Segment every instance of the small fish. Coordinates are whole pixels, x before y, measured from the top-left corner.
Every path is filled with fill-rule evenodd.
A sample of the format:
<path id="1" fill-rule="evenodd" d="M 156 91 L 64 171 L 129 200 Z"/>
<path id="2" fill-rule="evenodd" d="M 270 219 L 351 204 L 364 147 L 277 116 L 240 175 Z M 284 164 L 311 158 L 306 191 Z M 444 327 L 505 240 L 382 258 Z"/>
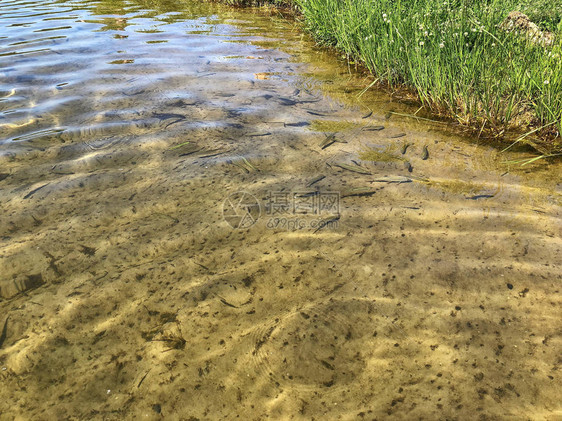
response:
<path id="1" fill-rule="evenodd" d="M 406 136 L 406 133 L 401 133 L 397 134 L 389 137 L 392 139 L 399 138 Z"/>
<path id="2" fill-rule="evenodd" d="M 390 119 L 391 115 L 392 117 L 393 111 L 389 111 L 385 116 L 385 119 L 388 119 L 386 120 Z"/>
<path id="3" fill-rule="evenodd" d="M 335 133 L 331 133 L 333 134 L 328 135 L 320 144 L 321 149 L 325 149 L 337 141 L 336 140 Z"/>
<path id="4" fill-rule="evenodd" d="M 308 113 L 312 115 L 319 116 L 327 116 L 328 114 L 318 112 L 314 111 L 307 110 L 307 114 Z"/>
<path id="5" fill-rule="evenodd" d="M 340 214 L 338 214 L 334 216 L 321 221 L 320 221 L 318 226 L 314 232 L 315 233 L 322 229 L 328 225 L 339 220 L 340 218 Z"/>
<path id="6" fill-rule="evenodd" d="M 411 143 L 407 143 L 405 142 L 402 146 L 401 150 L 401 154 L 404 155 L 407 151 L 408 147 L 411 146 Z"/>
<path id="7" fill-rule="evenodd" d="M 408 177 L 404 176 L 394 175 L 390 175 L 386 176 L 379 177 L 373 180 L 375 182 L 398 183 L 399 184 L 412 182 L 412 179 Z"/>
<path id="8" fill-rule="evenodd" d="M 180 114 L 174 113 L 154 113 L 153 112 L 152 117 L 162 120 L 165 120 L 174 118 L 175 119 L 182 120 L 186 118 L 185 116 Z"/>
<path id="9" fill-rule="evenodd" d="M 245 165 L 254 171 L 259 171 L 259 169 L 252 164 L 244 157 L 242 157 L 242 159 Z"/>
<path id="10" fill-rule="evenodd" d="M 38 191 L 42 189 L 51 183 L 47 183 L 47 184 L 41 186 L 31 191 L 23 197 L 23 199 L 27 199 L 29 198 Z"/>
<path id="11" fill-rule="evenodd" d="M 313 192 L 308 192 L 296 194 L 295 197 L 302 198 L 311 197 L 319 195 L 319 192 L 317 191 L 311 191 Z"/>
<path id="12" fill-rule="evenodd" d="M 293 106 L 297 104 L 297 102 L 291 99 L 282 97 L 279 97 L 278 100 L 281 105 L 286 106 Z"/>
<path id="13" fill-rule="evenodd" d="M 259 137 L 271 135 L 271 133 L 269 132 L 251 132 L 253 133 L 248 133 L 247 136 L 252 137 Z"/>
<path id="14" fill-rule="evenodd" d="M 286 123 L 283 125 L 290 127 L 303 127 L 308 126 L 311 124 L 307 122 L 297 122 L 295 123 Z"/>
<path id="15" fill-rule="evenodd" d="M 239 308 L 239 307 L 232 304 L 227 301 L 222 297 L 218 295 L 217 296 L 221 302 L 222 303 L 227 306 L 230 307 L 235 308 Z"/>
<path id="16" fill-rule="evenodd" d="M 413 171 L 413 167 L 409 161 L 405 161 L 407 162 L 404 162 L 404 168 L 408 170 L 408 172 L 412 173 L 411 172 Z"/>
<path id="17" fill-rule="evenodd" d="M 169 120 L 170 119 L 175 119 L 169 123 L 165 126 L 165 128 L 169 127 L 169 126 L 186 119 L 186 117 L 180 114 L 172 113 L 153 113 L 152 117 L 159 119 L 161 121 Z"/>
<path id="18" fill-rule="evenodd" d="M 300 94 L 301 90 L 297 88 L 297 89 L 294 90 L 292 94 L 294 96 L 298 96 Z"/>
<path id="19" fill-rule="evenodd" d="M 385 127 L 381 125 L 377 126 L 369 126 L 362 128 L 362 130 L 367 131 L 380 131 L 384 129 Z"/>
<path id="20" fill-rule="evenodd" d="M 299 100 L 296 102 L 302 104 L 311 103 L 316 103 L 320 101 L 320 99 L 317 99 L 313 100 Z"/>
<path id="21" fill-rule="evenodd" d="M 356 165 L 340 164 L 333 164 L 336 166 L 346 170 L 362 174 L 370 175 L 371 174 L 369 171 L 362 167 Z"/>
<path id="22" fill-rule="evenodd" d="M 427 160 L 429 157 L 429 153 L 427 145 L 426 144 L 423 148 L 422 155 L 422 160 Z"/>
<path id="23" fill-rule="evenodd" d="M 323 175 L 321 175 L 313 179 L 308 183 L 307 182 L 306 187 L 310 187 L 316 183 L 327 177 Z"/>
<path id="24" fill-rule="evenodd" d="M 328 362 L 324 360 L 320 360 L 321 364 L 326 368 L 333 371 L 336 368 L 333 365 Z"/>
<path id="25" fill-rule="evenodd" d="M 466 199 L 471 200 L 475 200 L 492 198 L 495 197 L 495 194 L 480 194 L 482 195 L 477 195 L 469 197 L 466 197 Z"/>
<path id="26" fill-rule="evenodd" d="M 201 155 L 198 156 L 201 158 L 208 158 L 220 155 L 226 152 L 228 152 L 223 149 L 217 148 L 218 149 L 203 150 Z"/>
<path id="27" fill-rule="evenodd" d="M 243 165 L 236 161 L 228 160 L 227 162 L 230 164 L 232 164 L 240 168 L 247 173 L 250 173 L 251 171 Z"/>
<path id="28" fill-rule="evenodd" d="M 8 321 L 10 316 L 7 316 L 5 321 L 3 327 L 2 331 L 0 335 L 0 348 L 2 348 L 4 342 L 7 336 L 7 327 Z"/>
<path id="29" fill-rule="evenodd" d="M 188 149 L 184 151 L 185 152 L 179 155 L 181 157 L 190 155 L 197 152 L 201 151 L 201 148 L 196 146 L 197 145 L 192 145 L 191 148 Z"/>
<path id="30" fill-rule="evenodd" d="M 376 191 L 378 190 L 367 187 L 359 187 L 361 188 L 356 188 L 348 190 L 342 192 L 341 197 L 349 197 L 360 196 L 358 197 L 365 196 L 370 196 L 376 193 Z"/>
<path id="31" fill-rule="evenodd" d="M 174 150 L 186 145 L 190 144 L 191 142 L 192 141 L 188 141 L 181 143 L 170 148 L 168 149 L 170 150 Z"/>
<path id="32" fill-rule="evenodd" d="M 368 118 L 374 113 L 371 111 L 369 112 L 363 116 L 361 117 L 364 119 Z"/>
<path id="33" fill-rule="evenodd" d="M 90 247 L 82 245 L 79 245 L 80 248 L 81 246 L 81 250 L 78 250 L 85 255 L 90 256 L 94 256 L 97 250 L 97 249 Z"/>
<path id="34" fill-rule="evenodd" d="M 128 96 L 132 96 L 139 95 L 145 92 L 145 90 L 141 90 L 136 92 L 133 92 L 129 90 L 129 92 L 122 91 L 121 93 L 124 95 Z"/>
<path id="35" fill-rule="evenodd" d="M 10 174 L 6 173 L 0 173 L 0 181 L 1 181 L 7 178 Z"/>

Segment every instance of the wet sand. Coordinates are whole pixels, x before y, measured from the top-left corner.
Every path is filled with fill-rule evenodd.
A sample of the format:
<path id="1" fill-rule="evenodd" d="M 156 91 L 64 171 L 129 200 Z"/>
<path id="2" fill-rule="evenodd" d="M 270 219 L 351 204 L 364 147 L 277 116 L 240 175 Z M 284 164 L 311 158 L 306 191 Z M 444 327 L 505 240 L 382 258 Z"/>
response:
<path id="1" fill-rule="evenodd" d="M 49 41 L 62 54 L 16 55 L 3 71 L 1 169 L 0 326 L 0 419 L 303 419 L 560 419 L 560 292 L 562 245 L 560 163 L 540 161 L 526 166 L 507 162 L 526 158 L 525 151 L 502 153 L 484 142 L 452 135 L 445 126 L 388 113 L 415 112 L 372 91 L 357 99 L 365 81 L 282 19 L 223 7 L 180 2 L 146 11 L 147 5 L 127 3 L 101 10 L 77 4 L 69 14 L 69 43 Z M 15 48 L 10 38 L 2 41 L 2 53 Z M 125 27 L 114 15 L 129 10 Z M 65 25 L 35 18 L 38 25 Z M 89 53 L 95 66 L 78 59 Z"/>

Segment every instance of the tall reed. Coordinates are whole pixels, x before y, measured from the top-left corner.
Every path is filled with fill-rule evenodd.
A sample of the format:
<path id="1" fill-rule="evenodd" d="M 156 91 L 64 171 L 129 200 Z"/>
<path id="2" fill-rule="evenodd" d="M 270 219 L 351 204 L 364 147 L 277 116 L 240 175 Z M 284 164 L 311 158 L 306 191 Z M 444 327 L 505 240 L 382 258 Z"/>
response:
<path id="1" fill-rule="evenodd" d="M 422 102 L 433 111 L 454 117 L 461 123 L 487 129 L 499 135 L 508 129 L 547 126 L 550 135 L 559 136 L 562 129 L 562 2 L 558 0 L 546 2 L 528 0 L 526 4 L 517 4 L 509 0 L 296 0 L 309 29 L 320 42 L 336 46 L 355 59 L 361 60 L 376 77 L 391 85 L 405 85 L 417 93 Z M 538 17 L 542 25 L 555 33 L 554 45 L 546 47 L 531 41 L 524 36 L 506 32 L 498 27 L 509 12 L 517 8 Z"/>

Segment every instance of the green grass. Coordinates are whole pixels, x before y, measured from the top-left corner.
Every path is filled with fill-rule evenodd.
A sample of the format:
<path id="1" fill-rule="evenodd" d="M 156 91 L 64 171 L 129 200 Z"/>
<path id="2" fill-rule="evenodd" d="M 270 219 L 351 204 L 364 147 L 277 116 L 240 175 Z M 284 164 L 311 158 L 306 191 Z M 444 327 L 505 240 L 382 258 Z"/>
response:
<path id="1" fill-rule="evenodd" d="M 536 133 L 547 143 L 560 136 L 562 129 L 562 0 L 296 0 L 308 28 L 319 42 L 335 46 L 351 58 L 362 61 L 379 80 L 391 86 L 407 86 L 432 112 L 452 117 L 463 124 L 501 136 L 508 130 L 529 131 L 546 125 Z M 520 10 L 529 15 L 541 28 L 555 32 L 555 45 L 546 48 L 532 43 L 524 37 L 503 31 L 498 26 L 512 10 Z"/>

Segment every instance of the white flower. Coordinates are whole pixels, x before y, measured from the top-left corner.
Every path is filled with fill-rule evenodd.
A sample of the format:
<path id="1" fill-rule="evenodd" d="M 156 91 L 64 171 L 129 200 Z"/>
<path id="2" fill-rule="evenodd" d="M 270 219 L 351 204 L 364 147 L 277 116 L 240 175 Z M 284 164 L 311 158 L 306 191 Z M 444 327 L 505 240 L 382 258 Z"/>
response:
<path id="1" fill-rule="evenodd" d="M 445 46 L 443 42 L 442 41 L 439 45 L 439 46 L 441 49 L 445 47 L 443 46 Z"/>
<path id="2" fill-rule="evenodd" d="M 385 13 L 383 13 L 382 17 L 383 15 L 383 19 L 386 19 L 387 18 L 387 14 Z"/>
<path id="3" fill-rule="evenodd" d="M 468 34 L 467 32 L 464 32 L 464 35 L 465 37 L 469 35 Z"/>
<path id="4" fill-rule="evenodd" d="M 546 85 L 548 85 L 550 83 L 549 80 L 545 80 L 544 83 Z"/>
<path id="5" fill-rule="evenodd" d="M 424 44 L 424 41 L 420 41 L 419 44 L 421 46 L 425 45 Z"/>

